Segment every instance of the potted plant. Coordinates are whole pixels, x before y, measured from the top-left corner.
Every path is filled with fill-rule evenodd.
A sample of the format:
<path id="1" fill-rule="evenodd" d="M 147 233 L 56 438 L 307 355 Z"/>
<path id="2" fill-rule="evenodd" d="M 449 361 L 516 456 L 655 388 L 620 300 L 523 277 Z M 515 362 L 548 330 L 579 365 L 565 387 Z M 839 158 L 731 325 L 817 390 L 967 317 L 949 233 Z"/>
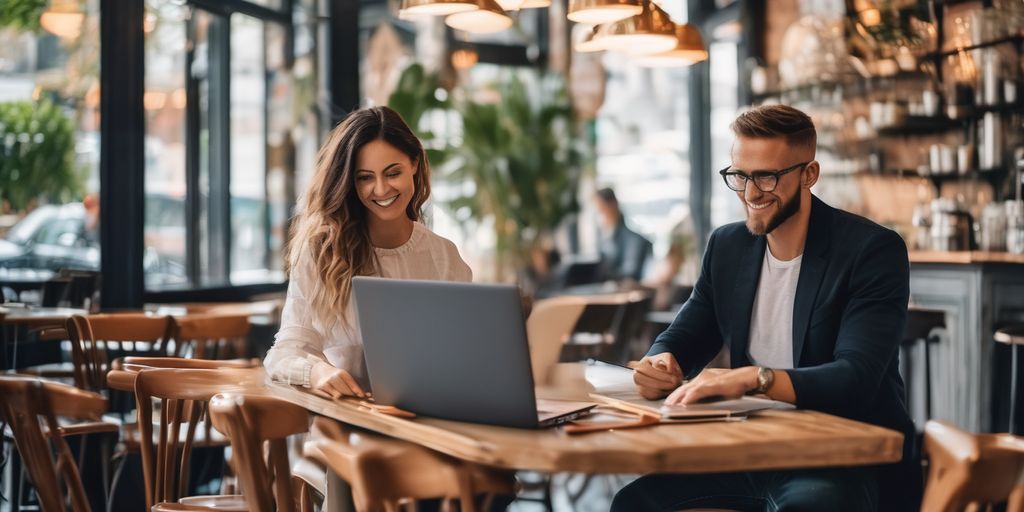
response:
<path id="1" fill-rule="evenodd" d="M 40 199 L 56 202 L 69 202 L 82 193 L 84 176 L 75 159 L 74 127 L 70 119 L 62 112 L 61 108 L 48 100 L 43 99 L 38 101 L 21 101 L 0 103 L 0 209 L 11 211 L 24 211 Z"/>
<path id="2" fill-rule="evenodd" d="M 495 279 L 507 280 L 513 276 L 513 271 L 529 268 L 537 252 L 543 250 L 546 240 L 565 217 L 578 209 L 576 198 L 580 172 L 577 128 L 563 81 L 555 76 L 545 76 L 529 87 L 511 72 L 503 74 L 497 83 L 490 86 L 492 94 L 481 95 L 466 89 L 456 91 L 457 99 L 450 102 L 435 99 L 436 75 L 429 76 L 416 64 L 404 72 L 390 104 L 416 129 L 423 112 L 432 108 L 452 108 L 462 121 L 461 142 L 446 145 L 428 155 L 440 179 L 458 183 L 473 183 L 472 187 L 460 187 L 458 195 L 446 201 L 446 206 L 454 212 L 466 211 L 477 223 L 493 225 L 495 240 Z M 428 146 L 439 142 L 430 132 L 417 132 Z M 420 103 L 409 101 L 418 96 Z"/>

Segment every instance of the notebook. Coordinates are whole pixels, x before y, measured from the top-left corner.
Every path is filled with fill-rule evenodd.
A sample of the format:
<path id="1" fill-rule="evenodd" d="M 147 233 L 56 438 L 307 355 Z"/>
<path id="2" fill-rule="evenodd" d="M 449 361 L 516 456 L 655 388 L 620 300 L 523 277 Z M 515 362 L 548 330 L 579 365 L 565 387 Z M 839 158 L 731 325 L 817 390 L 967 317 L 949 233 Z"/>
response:
<path id="1" fill-rule="evenodd" d="M 648 400 L 640 396 L 633 382 L 633 370 L 619 366 L 597 361 L 588 364 L 585 376 L 595 391 L 589 396 L 600 403 L 640 414 L 659 417 L 664 421 L 723 421 L 741 419 L 754 412 L 771 409 L 786 410 L 796 408 L 791 404 L 759 397 L 747 396 L 737 399 L 687 405 L 664 405 L 663 400 Z"/>

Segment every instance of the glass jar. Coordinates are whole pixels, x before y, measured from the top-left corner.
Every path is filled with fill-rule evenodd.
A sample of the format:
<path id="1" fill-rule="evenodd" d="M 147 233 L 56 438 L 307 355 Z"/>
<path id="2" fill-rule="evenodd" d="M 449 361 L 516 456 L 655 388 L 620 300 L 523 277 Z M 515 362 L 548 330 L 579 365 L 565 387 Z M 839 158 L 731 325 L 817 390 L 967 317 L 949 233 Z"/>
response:
<path id="1" fill-rule="evenodd" d="M 1024 254 L 1024 201 L 1016 201 L 1012 200 L 1005 202 L 1005 210 L 1007 227 L 1006 240 L 1007 251 L 1016 254 Z"/>

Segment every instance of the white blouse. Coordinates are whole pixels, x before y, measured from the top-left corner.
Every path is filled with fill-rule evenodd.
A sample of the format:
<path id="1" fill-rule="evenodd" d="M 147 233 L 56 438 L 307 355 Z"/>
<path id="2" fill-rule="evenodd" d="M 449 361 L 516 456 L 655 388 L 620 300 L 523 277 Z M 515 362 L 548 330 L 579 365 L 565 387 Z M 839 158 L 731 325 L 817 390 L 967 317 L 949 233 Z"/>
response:
<path id="1" fill-rule="evenodd" d="M 322 316 L 317 314 L 309 302 L 319 277 L 308 251 L 303 251 L 298 263 L 292 270 L 285 304 L 282 312 L 281 327 L 275 338 L 275 343 L 268 353 L 264 363 L 267 372 L 274 380 L 310 388 L 310 369 L 321 360 L 349 372 L 362 388 L 369 390 L 358 320 L 354 310 L 354 300 L 350 300 L 344 315 L 348 322 L 343 322 L 340 314 Z M 472 280 L 472 271 L 462 259 L 452 242 L 432 232 L 420 223 L 416 221 L 410 240 L 395 249 L 374 248 L 380 267 L 380 277 L 404 279 L 459 281 L 467 282 Z"/>

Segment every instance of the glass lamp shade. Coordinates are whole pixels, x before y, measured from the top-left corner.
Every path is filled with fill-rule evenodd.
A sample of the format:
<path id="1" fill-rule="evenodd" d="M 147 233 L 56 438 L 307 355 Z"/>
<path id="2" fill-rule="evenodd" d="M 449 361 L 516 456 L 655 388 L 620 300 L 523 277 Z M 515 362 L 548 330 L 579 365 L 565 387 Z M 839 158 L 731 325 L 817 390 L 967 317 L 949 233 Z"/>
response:
<path id="1" fill-rule="evenodd" d="M 478 9 L 477 4 L 474 0 L 402 0 L 400 6 L 400 16 L 434 15 L 441 16 Z"/>
<path id="2" fill-rule="evenodd" d="M 521 9 L 524 2 L 524 0 L 497 0 L 498 4 L 503 11 L 516 11 Z"/>
<path id="3" fill-rule="evenodd" d="M 638 15 L 602 26 L 602 34 L 600 38 L 606 49 L 614 51 L 621 51 L 639 55 L 666 52 L 676 47 L 675 25 L 664 10 L 644 0 L 642 13 Z"/>
<path id="4" fill-rule="evenodd" d="M 460 12 L 452 14 L 445 18 L 445 23 L 454 29 L 477 33 L 486 33 L 497 32 L 509 28 L 512 24 L 512 19 L 507 16 L 495 0 L 476 0 L 478 8 L 476 10 Z"/>
<path id="5" fill-rule="evenodd" d="M 668 51 L 644 56 L 639 60 L 639 64 L 648 67 L 665 67 L 688 66 L 707 59 L 708 53 L 704 45 L 702 36 L 697 28 L 689 24 L 676 25 L 676 36 L 677 40 L 676 47 Z"/>
<path id="6" fill-rule="evenodd" d="M 600 31 L 600 27 L 593 27 L 592 29 L 585 31 L 583 38 L 576 42 L 573 47 L 574 51 L 581 53 L 587 53 L 603 51 L 606 49 L 601 38 Z"/>
<path id="7" fill-rule="evenodd" d="M 72 39 L 76 38 L 80 35 L 85 16 L 77 2 L 72 0 L 53 0 L 50 4 L 49 8 L 41 14 L 39 21 L 41 27 L 45 30 L 63 39 Z"/>
<path id="8" fill-rule="evenodd" d="M 579 23 L 595 25 L 610 23 L 641 14 L 644 10 L 639 0 L 570 0 L 567 16 L 569 20 Z"/>

